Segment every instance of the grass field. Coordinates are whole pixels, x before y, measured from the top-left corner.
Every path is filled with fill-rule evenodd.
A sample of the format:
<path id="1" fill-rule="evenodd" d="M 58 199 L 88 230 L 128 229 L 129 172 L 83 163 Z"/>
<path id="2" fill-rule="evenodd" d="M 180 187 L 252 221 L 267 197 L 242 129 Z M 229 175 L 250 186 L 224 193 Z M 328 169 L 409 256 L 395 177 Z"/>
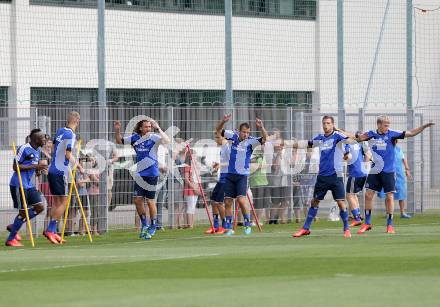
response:
<path id="1" fill-rule="evenodd" d="M 266 226 L 263 233 L 255 233 L 249 237 L 238 235 L 233 237 L 209 236 L 202 235 L 202 228 L 187 231 L 177 230 L 161 232 L 151 241 L 140 241 L 133 232 L 116 232 L 97 238 L 91 246 L 85 238 L 70 238 L 66 246 L 51 246 L 41 238 L 37 240 L 37 248 L 12 249 L 0 248 L 0 276 L 1 306 L 229 306 L 417 306 L 440 306 L 438 292 L 440 288 L 440 222 L 437 216 L 423 216 L 407 221 L 396 220 L 397 235 L 385 235 L 384 219 L 375 218 L 376 228 L 362 237 L 355 234 L 351 239 L 343 239 L 340 224 L 322 221 L 314 225 L 311 237 L 294 239 L 290 236 L 297 225 L 286 225 Z"/>

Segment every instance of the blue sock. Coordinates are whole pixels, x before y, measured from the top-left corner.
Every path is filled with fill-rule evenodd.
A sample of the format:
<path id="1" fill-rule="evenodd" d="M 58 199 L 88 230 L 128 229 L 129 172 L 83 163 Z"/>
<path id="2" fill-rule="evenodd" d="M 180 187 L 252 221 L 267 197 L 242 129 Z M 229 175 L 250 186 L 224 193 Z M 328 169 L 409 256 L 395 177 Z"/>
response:
<path id="1" fill-rule="evenodd" d="M 228 229 L 232 229 L 232 216 L 226 216 L 226 227 L 224 228 Z"/>
<path id="2" fill-rule="evenodd" d="M 367 210 L 366 208 L 365 213 L 365 224 L 370 225 L 371 225 L 371 215 L 372 211 L 371 213 L 372 210 Z"/>
<path id="3" fill-rule="evenodd" d="M 347 210 L 340 210 L 340 216 L 343 222 L 343 225 L 344 231 L 349 230 L 348 218 L 348 214 Z"/>
<path id="4" fill-rule="evenodd" d="M 33 209 L 29 209 L 28 211 L 29 219 L 31 220 L 39 214 Z"/>
<path id="5" fill-rule="evenodd" d="M 153 227 L 151 228 L 155 228 L 157 225 L 157 218 L 152 218 L 151 220 L 151 224 L 149 224 Z"/>
<path id="6" fill-rule="evenodd" d="M 9 241 L 13 240 L 15 237 L 17 233 L 24 223 L 25 222 L 25 218 L 24 218 L 19 215 L 17 215 L 13 222 L 11 231 L 7 239 Z"/>
<path id="7" fill-rule="evenodd" d="M 319 207 L 315 207 L 311 206 L 308 211 L 307 217 L 303 227 L 304 229 L 309 230 L 312 222 L 315 217 L 316 217 Z"/>
<path id="8" fill-rule="evenodd" d="M 226 218 L 223 218 L 222 221 L 222 227 L 225 228 L 226 228 L 227 222 L 226 223 Z"/>
<path id="9" fill-rule="evenodd" d="M 19 215 L 17 215 L 12 226 L 11 232 L 9 235 L 7 240 L 9 241 L 14 239 L 16 235 L 22 226 L 26 221 L 26 218 L 24 218 Z M 37 216 L 38 214 L 34 209 L 30 209 L 28 212 L 29 218 L 30 220 Z"/>
<path id="10" fill-rule="evenodd" d="M 244 226 L 247 227 L 251 226 L 250 219 L 250 214 L 245 214 L 243 215 L 244 219 Z"/>
<path id="11" fill-rule="evenodd" d="M 393 214 L 388 214 L 387 217 L 387 226 L 393 225 Z"/>
<path id="12" fill-rule="evenodd" d="M 47 231 L 50 232 L 51 232 L 55 233 L 57 229 L 57 221 L 55 220 L 51 220 L 49 223 L 48 228 L 47 226 Z"/>
<path id="13" fill-rule="evenodd" d="M 140 219 L 142 226 L 143 227 L 147 227 L 148 225 L 146 217 L 143 213 L 141 216 L 140 214 Z"/>
<path id="14" fill-rule="evenodd" d="M 351 212 L 355 220 L 359 222 L 360 221 L 361 221 L 360 209 L 358 208 L 351 210 Z"/>
<path id="15" fill-rule="evenodd" d="M 214 217 L 213 221 L 213 225 L 215 229 L 219 228 L 219 216 L 218 214 L 214 214 L 213 217 Z"/>

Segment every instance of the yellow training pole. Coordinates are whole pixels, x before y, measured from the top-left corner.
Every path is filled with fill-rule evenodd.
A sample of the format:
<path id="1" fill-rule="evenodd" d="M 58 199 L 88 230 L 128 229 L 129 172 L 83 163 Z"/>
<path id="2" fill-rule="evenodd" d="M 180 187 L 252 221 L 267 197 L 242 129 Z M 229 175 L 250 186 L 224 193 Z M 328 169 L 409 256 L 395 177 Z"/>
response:
<path id="1" fill-rule="evenodd" d="M 67 224 L 68 214 L 69 209 L 72 195 L 73 191 L 73 184 L 71 184 L 69 191 L 68 197 L 67 198 L 66 207 L 65 211 L 63 224 L 61 236 L 62 239 L 61 242 L 64 242 L 64 237 L 66 225 Z M 76 163 L 73 170 L 73 175 L 71 170 L 70 173 L 70 174 L 72 178 L 72 183 L 76 182 L 75 181 L 75 177 L 77 168 L 77 164 Z M 80 150 L 81 146 L 81 140 L 79 140 L 77 148 L 77 157 L 79 157 Z"/>
<path id="2" fill-rule="evenodd" d="M 24 189 L 22 182 L 21 174 L 18 161 L 15 159 L 16 166 L 19 182 L 21 194 L 23 202 L 24 210 L 25 208 L 26 221 L 28 229 L 30 236 L 30 240 L 33 248 L 35 245 L 33 237 L 32 228 L 30 222 L 27 204 L 25 196 Z M 13 141 L 12 147 L 14 155 L 15 156 L 17 156 L 15 143 Z"/>
<path id="3" fill-rule="evenodd" d="M 93 242 L 89 227 L 87 220 L 80 197 L 75 181 L 73 181 L 73 185 L 77 199 L 78 203 L 80 207 L 81 212 L 84 222 L 89 239 L 89 240 L 91 243 Z"/>

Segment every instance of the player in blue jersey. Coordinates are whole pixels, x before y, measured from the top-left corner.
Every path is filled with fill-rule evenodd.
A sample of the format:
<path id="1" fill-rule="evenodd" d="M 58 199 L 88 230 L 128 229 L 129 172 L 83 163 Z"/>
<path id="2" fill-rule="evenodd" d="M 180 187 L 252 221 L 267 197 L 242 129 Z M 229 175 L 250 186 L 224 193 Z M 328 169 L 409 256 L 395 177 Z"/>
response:
<path id="1" fill-rule="evenodd" d="M 51 219 L 44 234 L 49 241 L 54 244 L 61 244 L 61 238 L 57 232 L 57 224 L 65 211 L 68 193 L 69 191 L 69 183 L 72 179 L 70 173 L 76 164 L 80 172 L 83 172 L 83 168 L 79 165 L 78 166 L 72 151 L 75 145 L 76 136 L 75 133 L 80 121 L 80 116 L 78 112 L 73 111 L 68 114 L 67 125 L 68 126 L 58 129 L 53 141 L 52 158 L 48 173 L 48 178 L 50 190 L 53 197 L 53 202 L 50 214 Z"/>
<path id="2" fill-rule="evenodd" d="M 225 138 L 219 134 L 216 133 L 215 140 L 218 146 L 220 146 L 220 163 L 214 163 L 214 170 L 219 174 L 219 178 L 212 192 L 211 196 L 211 200 L 213 216 L 213 229 L 212 227 L 205 231 L 206 234 L 224 234 L 226 231 L 226 221 L 224 203 L 224 189 L 227 173 L 228 175 L 228 165 L 230 154 L 230 146 Z M 221 220 L 221 227 L 219 221 L 220 223 L 219 216 Z"/>
<path id="3" fill-rule="evenodd" d="M 310 234 L 310 226 L 317 214 L 320 201 L 322 201 L 329 190 L 332 192 L 333 198 L 337 203 L 340 210 L 340 216 L 343 222 L 344 237 L 351 237 L 348 221 L 348 213 L 345 204 L 345 192 L 342 174 L 343 168 L 342 158 L 348 159 L 348 155 L 344 155 L 343 145 L 345 147 L 344 141 L 348 139 L 346 135 L 336 130 L 333 117 L 329 116 L 324 116 L 322 120 L 322 125 L 324 133 L 316 136 L 311 140 L 307 144 L 309 148 L 317 146 L 320 150 L 319 172 L 317 178 L 311 203 L 304 226 L 300 230 L 294 234 L 293 237 L 300 237 Z"/>
<path id="4" fill-rule="evenodd" d="M 40 175 L 40 172 L 47 170 L 47 165 L 39 164 L 41 149 L 45 142 L 45 136 L 40 129 L 33 129 L 30 134 L 30 142 L 18 147 L 16 155 L 13 164 L 13 168 L 14 172 L 10 181 L 10 192 L 15 208 L 19 209 L 19 213 L 15 218 L 13 222 L 9 227 L 10 233 L 6 241 L 6 246 L 17 247 L 21 247 L 23 246 L 16 237 L 19 230 L 26 221 L 26 217 L 17 171 L 17 161 L 20 169 L 22 182 L 28 210 L 29 218 L 32 219 L 44 210 L 42 199 L 40 193 L 32 182 L 34 175 Z"/>
<path id="5" fill-rule="evenodd" d="M 346 144 L 346 151 L 348 154 L 348 176 L 346 186 L 346 198 L 349 204 L 350 210 L 353 216 L 353 220 L 349 227 L 358 226 L 362 224 L 362 220 L 359 205 L 358 195 L 364 188 L 367 179 L 368 171 L 366 165 L 371 159 L 371 153 L 366 143 Z M 358 138 L 361 132 L 356 132 L 355 137 Z"/>
<path id="6" fill-rule="evenodd" d="M 367 178 L 365 200 L 365 222 L 358 231 L 359 235 L 365 232 L 371 230 L 371 215 L 373 207 L 373 201 L 375 194 L 383 189 L 386 195 L 387 227 L 386 232 L 391 234 L 395 233 L 393 225 L 393 219 L 394 203 L 393 194 L 395 191 L 395 152 L 394 147 L 397 139 L 401 139 L 416 136 L 425 129 L 435 124 L 429 123 L 409 131 L 390 130 L 390 118 L 382 115 L 377 118 L 377 130 L 371 130 L 366 132 L 358 137 L 358 141 L 368 141 L 373 154 L 372 159 L 374 163 Z"/>
<path id="7" fill-rule="evenodd" d="M 410 219 L 412 216 L 405 212 L 406 203 L 407 195 L 407 179 L 412 178 L 411 174 L 410 169 L 404 154 L 400 146 L 396 144 L 394 148 L 395 152 L 396 184 L 396 191 L 394 194 L 394 200 L 398 201 L 400 209 L 400 217 L 403 219 Z M 383 190 L 377 194 L 379 198 L 383 199 L 387 198 Z"/>
<path id="8" fill-rule="evenodd" d="M 227 130 L 223 129 L 225 123 L 231 119 L 231 115 L 228 114 L 220 121 L 216 128 L 216 133 L 221 135 L 231 142 L 230 155 L 228 165 L 228 173 L 225 180 L 225 200 L 226 228 L 227 230 L 226 235 L 233 235 L 232 224 L 232 210 L 233 200 L 236 199 L 236 203 L 240 206 L 244 219 L 244 234 L 251 234 L 251 227 L 250 216 L 246 198 L 248 187 L 248 179 L 250 172 L 250 163 L 252 152 L 257 146 L 265 143 L 267 138 L 267 132 L 264 127 L 262 120 L 257 118 L 255 122 L 257 127 L 261 132 L 261 137 L 256 137 L 250 136 L 250 127 L 248 123 L 241 123 L 238 131 Z"/>
<path id="9" fill-rule="evenodd" d="M 157 154 L 159 145 L 170 143 L 169 137 L 162 130 L 155 120 L 149 119 L 145 119 L 138 122 L 135 127 L 132 135 L 124 137 L 120 134 L 121 127 L 121 123 L 117 120 L 114 125 L 115 133 L 115 139 L 117 144 L 131 145 L 136 153 L 136 171 L 133 177 L 135 181 L 134 190 L 134 203 L 142 225 L 139 237 L 146 240 L 150 239 L 155 235 L 157 223 L 157 216 L 156 195 L 158 179 L 160 174 Z M 145 198 L 149 209 L 150 224 L 148 224 L 147 217 L 147 213 L 144 204 Z M 158 133 L 153 132 L 154 128 Z"/>

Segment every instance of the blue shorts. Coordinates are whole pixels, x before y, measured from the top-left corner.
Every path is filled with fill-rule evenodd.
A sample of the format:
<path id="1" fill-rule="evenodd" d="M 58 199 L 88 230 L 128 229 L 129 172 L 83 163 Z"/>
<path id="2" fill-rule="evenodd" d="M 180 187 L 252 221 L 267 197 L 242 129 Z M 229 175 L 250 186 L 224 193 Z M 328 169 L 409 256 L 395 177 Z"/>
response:
<path id="1" fill-rule="evenodd" d="M 142 176 L 143 181 L 150 186 L 148 189 L 144 189 L 144 188 L 140 186 L 135 182 L 134 189 L 134 197 L 144 197 L 151 200 L 154 200 L 156 195 L 156 188 L 158 180 L 158 176 Z"/>
<path id="2" fill-rule="evenodd" d="M 34 187 L 33 188 L 25 189 L 24 190 L 26 201 L 27 206 L 31 207 L 38 204 L 42 203 L 42 200 L 40 192 Z M 13 202 L 14 208 L 19 209 L 19 210 L 24 209 L 22 194 L 21 195 L 20 187 L 10 186 L 10 191 Z"/>
<path id="3" fill-rule="evenodd" d="M 246 175 L 232 174 L 228 174 L 226 178 L 226 181 L 224 185 L 224 190 L 225 198 L 236 198 L 241 196 L 245 197 L 247 195 L 248 185 L 248 176 Z"/>
<path id="4" fill-rule="evenodd" d="M 49 173 L 48 176 L 48 180 L 51 194 L 55 196 L 67 196 L 69 191 L 69 184 L 68 184 L 66 176 L 57 174 Z"/>
<path id="5" fill-rule="evenodd" d="M 225 191 L 224 193 L 225 183 L 221 182 L 218 182 L 214 188 L 211 195 L 211 200 L 217 203 L 223 203 L 224 201 Z"/>
<path id="6" fill-rule="evenodd" d="M 396 174 L 396 179 L 394 196 L 394 200 L 406 200 L 407 198 L 407 186 L 406 179 L 404 179 Z M 386 196 L 383 189 L 382 191 L 378 193 L 378 197 L 384 199 L 385 199 Z"/>
<path id="7" fill-rule="evenodd" d="M 356 194 L 362 191 L 365 185 L 367 178 L 367 176 L 363 177 L 350 177 L 352 176 L 348 177 L 346 187 L 346 193 L 355 194 Z"/>
<path id="8" fill-rule="evenodd" d="M 389 173 L 381 172 L 377 174 L 369 174 L 367 180 L 367 182 L 365 186 L 366 188 L 374 191 L 379 192 L 383 189 L 384 193 L 396 192 L 395 183 L 395 173 Z"/>
<path id="9" fill-rule="evenodd" d="M 331 176 L 322 176 L 318 175 L 313 194 L 313 198 L 317 200 L 323 200 L 327 192 L 330 190 L 332 194 L 334 200 L 345 200 L 345 193 L 343 179 L 342 177 L 338 177 L 336 174 Z"/>

